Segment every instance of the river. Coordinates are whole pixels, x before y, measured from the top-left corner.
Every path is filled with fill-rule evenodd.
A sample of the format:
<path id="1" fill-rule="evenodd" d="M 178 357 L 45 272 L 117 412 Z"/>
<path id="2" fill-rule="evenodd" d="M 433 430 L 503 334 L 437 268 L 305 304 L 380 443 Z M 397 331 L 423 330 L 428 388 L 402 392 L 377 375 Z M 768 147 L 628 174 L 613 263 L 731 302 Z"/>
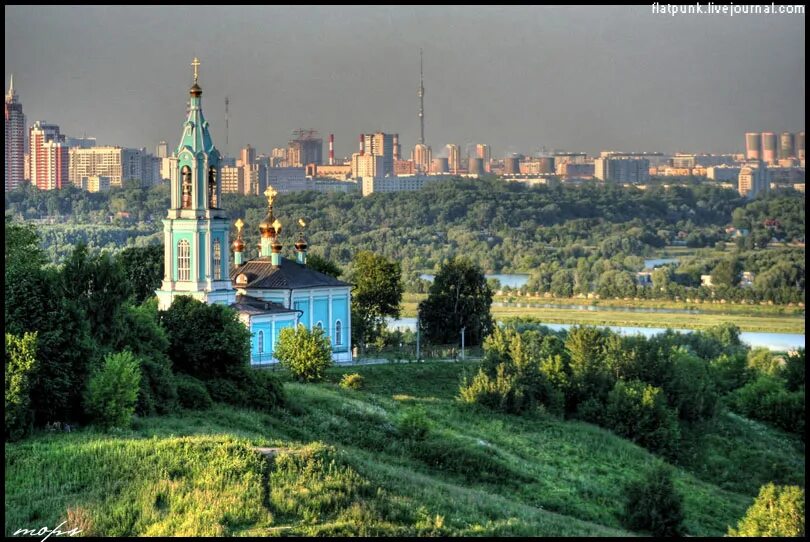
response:
<path id="1" fill-rule="evenodd" d="M 775 351 L 784 351 L 805 346 L 805 336 L 801 334 L 760 332 L 740 332 L 741 341 L 752 347 L 765 347 Z M 606 327 L 623 335 L 641 334 L 648 337 L 665 331 L 665 328 L 656 328 L 621 326 L 598 326 Z M 416 322 L 415 316 L 397 319 L 388 319 L 388 329 L 398 329 L 402 331 L 407 329 L 415 330 Z M 570 328 L 574 324 L 543 324 L 551 329 L 560 330 Z M 689 332 L 694 331 L 689 329 L 678 329 L 674 331 Z"/>

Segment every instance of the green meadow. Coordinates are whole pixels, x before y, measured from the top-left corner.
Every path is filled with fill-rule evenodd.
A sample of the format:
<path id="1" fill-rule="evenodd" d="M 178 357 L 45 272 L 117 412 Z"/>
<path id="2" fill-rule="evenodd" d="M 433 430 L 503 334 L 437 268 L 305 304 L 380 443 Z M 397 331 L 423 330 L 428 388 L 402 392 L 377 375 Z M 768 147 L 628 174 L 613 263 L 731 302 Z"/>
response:
<path id="1" fill-rule="evenodd" d="M 82 535 L 114 536 L 287 535 L 397 535 L 633 536 L 622 525 L 623 487 L 660 459 L 644 449 L 601 428 L 579 421 L 565 421 L 540 412 L 516 417 L 459 405 L 455 399 L 462 374 L 473 374 L 476 363 L 437 362 L 332 368 L 323 384 L 284 382 L 289 404 L 271 415 L 219 405 L 204 411 L 185 411 L 178 415 L 137 419 L 131 430 L 104 433 L 85 428 L 72 433 L 38 433 L 22 442 L 5 445 L 5 535 L 10 536 L 19 528 L 62 527 L 82 529 Z M 762 485 L 770 481 L 804 485 L 804 445 L 798 438 L 729 413 L 720 413 L 714 420 L 685 432 L 681 457 L 673 466 L 676 488 L 685 498 L 686 533 L 696 536 L 721 536 L 744 515 Z M 344 373 L 361 373 L 365 384 L 361 390 L 346 390 L 337 385 Z M 426 432 L 403 431 L 403 420 L 422 417 Z"/>

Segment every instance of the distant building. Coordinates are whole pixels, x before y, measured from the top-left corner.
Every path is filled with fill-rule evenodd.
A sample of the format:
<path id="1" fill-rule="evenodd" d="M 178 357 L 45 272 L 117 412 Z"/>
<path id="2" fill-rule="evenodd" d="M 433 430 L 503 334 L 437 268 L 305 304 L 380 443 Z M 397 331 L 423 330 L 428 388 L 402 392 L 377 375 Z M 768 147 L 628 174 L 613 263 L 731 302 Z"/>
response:
<path id="1" fill-rule="evenodd" d="M 805 156 L 805 131 L 797 132 L 795 141 L 796 151 L 796 157 L 802 162 L 802 166 L 804 166 Z"/>
<path id="2" fill-rule="evenodd" d="M 31 183 L 41 190 L 61 189 L 69 183 L 69 156 L 68 149 L 57 125 L 44 123 L 46 121 L 38 121 L 29 129 L 29 145 L 31 157 Z"/>
<path id="3" fill-rule="evenodd" d="M 382 169 L 374 174 L 383 176 L 394 174 L 394 165 L 395 153 L 398 157 L 398 148 L 396 154 L 394 141 L 396 136 L 398 145 L 398 135 L 379 132 L 369 134 L 361 134 L 362 147 L 364 155 L 379 156 L 383 158 L 382 163 Z"/>
<path id="4" fill-rule="evenodd" d="M 768 169 L 762 161 L 750 163 L 741 168 L 738 180 L 738 191 L 740 195 L 749 199 L 753 199 L 760 194 L 768 191 L 770 186 L 770 178 Z"/>
<path id="5" fill-rule="evenodd" d="M 81 188 L 93 193 L 102 192 L 108 192 L 110 189 L 110 177 L 94 175 L 87 177 L 83 177 L 80 184 Z"/>
<path id="6" fill-rule="evenodd" d="M 351 178 L 355 179 L 359 179 L 363 177 L 385 177 L 384 169 L 385 161 L 384 156 L 378 155 L 373 155 L 369 153 L 354 153 L 352 156 L 351 171 Z"/>
<path id="7" fill-rule="evenodd" d="M 168 147 L 168 143 L 165 141 L 161 141 L 156 147 L 156 156 L 162 159 L 167 158 L 170 156 Z"/>
<path id="8" fill-rule="evenodd" d="M 448 157 L 448 166 L 451 173 L 456 174 L 458 173 L 461 165 L 460 154 L 460 147 L 455 144 L 446 144 L 446 149 Z"/>
<path id="9" fill-rule="evenodd" d="M 594 174 L 594 163 L 585 163 L 567 162 L 556 167 L 557 174 L 567 179 L 572 179 L 576 178 L 587 179 L 593 178 Z"/>
<path id="10" fill-rule="evenodd" d="M 416 173 L 416 168 L 413 160 L 395 160 L 394 165 L 394 175 L 412 175 Z"/>
<path id="11" fill-rule="evenodd" d="M 764 132 L 762 135 L 762 160 L 768 164 L 774 164 L 778 161 L 777 140 L 777 135 L 773 132 Z"/>
<path id="12" fill-rule="evenodd" d="M 745 134 L 746 149 L 745 158 L 748 160 L 760 160 L 762 157 L 762 138 L 760 132 L 749 132 Z"/>
<path id="13" fill-rule="evenodd" d="M 609 157 L 601 157 L 594 160 L 594 177 L 601 180 L 609 182 L 637 184 L 645 184 L 649 182 L 649 172 L 650 164 L 648 159 L 644 158 L 618 157 L 611 156 Z"/>
<path id="14" fill-rule="evenodd" d="M 12 74 L 9 88 L 5 98 L 4 106 L 5 132 L 4 146 L 5 150 L 5 192 L 13 190 L 22 184 L 27 177 L 25 173 L 25 154 L 26 123 L 22 105 L 19 101 L 13 86 L 13 76 Z"/>
<path id="15" fill-rule="evenodd" d="M 246 193 L 245 189 L 244 170 L 242 167 L 230 166 L 222 166 L 220 171 L 221 185 L 221 193 L 231 193 L 244 194 Z"/>
<path id="16" fill-rule="evenodd" d="M 755 274 L 749 271 L 743 271 L 739 285 L 739 286 L 744 288 L 753 286 L 754 282 Z"/>
<path id="17" fill-rule="evenodd" d="M 449 162 L 448 158 L 442 157 L 432 158 L 431 164 L 430 173 L 435 174 L 440 174 L 449 173 Z"/>
<path id="18" fill-rule="evenodd" d="M 523 175 L 532 175 L 551 174 L 555 173 L 555 158 L 552 156 L 544 156 L 521 161 L 519 164 L 519 173 Z"/>
<path id="19" fill-rule="evenodd" d="M 304 167 L 286 167 L 282 168 L 268 168 L 267 173 L 268 176 L 267 183 L 280 193 L 287 193 L 305 190 L 309 189 L 306 176 L 306 172 Z"/>
<path id="20" fill-rule="evenodd" d="M 97 146 L 97 141 L 95 137 L 83 137 L 79 138 L 75 137 L 65 136 L 65 144 L 70 148 L 78 147 L 81 148 L 92 148 Z"/>
<path id="21" fill-rule="evenodd" d="M 424 187 L 428 183 L 450 178 L 450 175 L 402 175 L 404 176 L 380 177 L 364 177 L 358 181 L 361 185 L 361 192 L 364 197 L 374 193 L 410 191 L 418 190 Z"/>
<path id="22" fill-rule="evenodd" d="M 330 178 L 341 181 L 346 181 L 352 177 L 352 164 L 326 165 L 320 165 L 311 164 L 311 169 L 307 172 L 307 176 L 319 178 Z"/>
<path id="23" fill-rule="evenodd" d="M 737 182 L 741 168 L 732 166 L 713 166 L 707 168 L 707 179 L 708 179 L 720 182 Z"/>
<path id="24" fill-rule="evenodd" d="M 795 137 L 793 133 L 787 132 L 783 132 L 780 136 L 780 158 L 783 159 L 796 158 L 795 145 Z"/>
<path id="25" fill-rule="evenodd" d="M 701 275 L 701 286 L 709 287 L 713 287 L 714 286 L 712 280 L 712 275 L 708 274 L 703 274 L 705 275 Z"/>
<path id="26" fill-rule="evenodd" d="M 69 174 L 70 182 L 77 186 L 81 186 L 81 181 L 83 177 L 100 176 L 109 177 L 111 186 L 115 187 L 122 186 L 124 181 L 138 180 L 148 184 L 153 184 L 157 178 L 162 178 L 163 160 L 145 153 L 145 149 L 133 149 L 114 146 L 103 146 L 87 148 L 74 147 L 69 150 Z"/>
<path id="27" fill-rule="evenodd" d="M 520 161 L 521 159 L 519 155 L 511 155 L 504 158 L 503 174 L 508 174 L 512 175 L 520 173 Z"/>
<path id="28" fill-rule="evenodd" d="M 480 157 L 469 157 L 468 175 L 480 176 L 485 173 L 484 159 Z"/>
<path id="29" fill-rule="evenodd" d="M 323 141 L 315 130 L 296 130 L 294 133 L 294 139 L 288 143 L 286 161 L 288 167 L 302 167 L 309 163 L 322 164 L 322 159 Z"/>
<path id="30" fill-rule="evenodd" d="M 481 158 L 483 162 L 486 173 L 490 171 L 491 153 L 491 147 L 486 144 L 476 144 L 476 157 Z"/>
<path id="31" fill-rule="evenodd" d="M 417 173 L 425 173 L 429 171 L 430 163 L 432 159 L 432 151 L 430 147 L 422 143 L 418 143 L 414 148 L 412 154 L 412 158 Z"/>

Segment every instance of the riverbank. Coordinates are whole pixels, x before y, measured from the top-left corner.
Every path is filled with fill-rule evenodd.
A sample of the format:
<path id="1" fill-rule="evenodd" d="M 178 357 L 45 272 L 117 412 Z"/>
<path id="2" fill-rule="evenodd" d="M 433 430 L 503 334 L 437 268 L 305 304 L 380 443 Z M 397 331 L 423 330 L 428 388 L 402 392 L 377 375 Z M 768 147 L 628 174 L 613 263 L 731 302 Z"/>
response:
<path id="1" fill-rule="evenodd" d="M 525 297 L 509 298 L 498 295 L 493 302 L 502 304 L 514 299 L 515 305 L 492 305 L 493 318 L 533 317 L 547 323 L 641 327 L 667 327 L 685 329 L 703 329 L 723 323 L 734 323 L 743 331 L 805 334 L 804 307 L 758 305 L 689 303 L 664 300 L 600 300 L 574 299 L 548 299 L 540 297 Z M 402 306 L 402 317 L 416 317 L 418 302 L 427 297 L 423 294 L 404 294 Z M 629 312 L 627 308 L 673 310 L 682 312 Z M 586 306 L 595 307 L 599 310 L 584 310 Z M 571 305 L 584 306 L 575 308 Z"/>

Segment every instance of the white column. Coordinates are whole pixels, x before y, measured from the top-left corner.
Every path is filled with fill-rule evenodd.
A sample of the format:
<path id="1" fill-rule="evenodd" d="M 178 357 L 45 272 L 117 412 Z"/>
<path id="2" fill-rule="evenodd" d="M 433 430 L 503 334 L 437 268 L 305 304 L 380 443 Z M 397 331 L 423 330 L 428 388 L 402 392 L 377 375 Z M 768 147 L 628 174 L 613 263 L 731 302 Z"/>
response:
<path id="1" fill-rule="evenodd" d="M 330 288 L 328 296 L 328 313 L 327 334 L 329 335 L 331 344 L 334 345 L 334 329 L 332 313 L 332 291 Z"/>
<path id="2" fill-rule="evenodd" d="M 310 290 L 309 295 L 309 301 L 310 327 L 310 331 L 315 328 L 314 327 L 315 323 L 314 316 L 314 306 L 313 295 L 312 290 Z"/>

